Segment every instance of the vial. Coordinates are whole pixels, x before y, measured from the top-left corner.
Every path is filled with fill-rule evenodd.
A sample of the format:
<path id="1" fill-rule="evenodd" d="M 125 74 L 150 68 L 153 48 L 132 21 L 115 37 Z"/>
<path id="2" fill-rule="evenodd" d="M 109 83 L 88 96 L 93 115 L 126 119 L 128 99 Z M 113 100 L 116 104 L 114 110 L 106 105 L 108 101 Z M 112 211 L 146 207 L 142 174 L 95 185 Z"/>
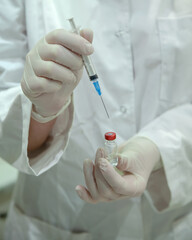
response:
<path id="1" fill-rule="evenodd" d="M 114 132 L 109 132 L 105 133 L 105 139 L 104 150 L 106 155 L 106 159 L 110 162 L 112 166 L 116 167 L 118 163 L 118 158 L 116 154 L 117 154 L 117 144 L 115 140 L 116 138 L 116 133 Z"/>

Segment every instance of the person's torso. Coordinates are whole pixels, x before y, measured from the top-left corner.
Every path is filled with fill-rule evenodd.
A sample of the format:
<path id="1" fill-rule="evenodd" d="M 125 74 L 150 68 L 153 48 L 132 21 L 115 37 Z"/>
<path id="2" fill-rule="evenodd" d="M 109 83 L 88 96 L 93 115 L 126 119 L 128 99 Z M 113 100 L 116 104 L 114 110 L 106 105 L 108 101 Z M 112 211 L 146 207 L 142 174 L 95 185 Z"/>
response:
<path id="1" fill-rule="evenodd" d="M 189 64 L 192 54 L 192 7 L 192 2 L 188 0 L 163 1 L 159 0 L 155 1 L 150 0 L 144 1 L 135 0 L 107 1 L 96 0 L 90 1 L 86 0 L 78 1 L 73 0 L 67 1 L 48 1 L 26 1 L 27 30 L 29 41 L 29 48 L 32 48 L 43 35 L 56 28 L 65 28 L 70 30 L 70 26 L 66 20 L 67 17 L 73 16 L 78 26 L 92 28 L 94 32 L 94 44 L 95 51 L 92 58 L 99 77 L 104 100 L 110 115 L 110 120 L 106 117 L 102 104 L 86 74 L 84 74 L 80 83 L 74 92 L 74 103 L 75 109 L 74 120 L 67 149 L 59 164 L 41 176 L 37 177 L 21 175 L 16 191 L 16 203 L 26 215 L 43 221 L 59 228 L 75 232 L 89 232 L 93 235 L 93 239 L 141 239 L 144 233 L 143 225 L 152 225 L 154 220 L 149 217 L 147 210 L 155 211 L 149 207 L 140 212 L 140 199 L 125 200 L 95 205 L 87 204 L 80 200 L 74 191 L 76 184 L 84 184 L 82 167 L 84 158 L 93 158 L 98 147 L 102 147 L 104 143 L 104 132 L 109 131 L 116 131 L 119 143 L 125 141 L 134 135 L 140 129 L 162 113 L 175 106 L 187 102 L 191 96 L 191 79 L 192 69 Z M 171 222 L 166 229 L 162 228 L 166 237 L 171 228 Z M 170 235 L 170 239 L 175 239 Z"/>

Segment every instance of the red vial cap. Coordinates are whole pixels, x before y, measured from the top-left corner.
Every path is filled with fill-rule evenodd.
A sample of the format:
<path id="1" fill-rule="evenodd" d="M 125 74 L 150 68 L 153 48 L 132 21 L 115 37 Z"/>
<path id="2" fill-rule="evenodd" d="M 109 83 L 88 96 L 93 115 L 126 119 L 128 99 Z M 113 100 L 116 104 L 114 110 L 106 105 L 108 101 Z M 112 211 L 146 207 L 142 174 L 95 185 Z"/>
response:
<path id="1" fill-rule="evenodd" d="M 114 132 L 108 132 L 106 133 L 105 134 L 105 139 L 110 141 L 111 140 L 115 140 L 116 138 L 116 133 Z"/>

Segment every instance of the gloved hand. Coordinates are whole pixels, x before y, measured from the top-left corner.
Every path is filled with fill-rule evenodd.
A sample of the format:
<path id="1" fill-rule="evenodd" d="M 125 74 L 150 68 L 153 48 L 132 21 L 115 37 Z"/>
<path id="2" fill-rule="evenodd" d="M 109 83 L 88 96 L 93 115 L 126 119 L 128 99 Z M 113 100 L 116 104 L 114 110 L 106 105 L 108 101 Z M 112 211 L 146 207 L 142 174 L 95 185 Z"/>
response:
<path id="1" fill-rule="evenodd" d="M 92 44 L 93 34 L 91 30 L 85 29 L 81 31 L 81 36 L 74 33 L 69 32 L 62 29 L 58 29 L 51 32 L 41 39 L 27 55 L 21 86 L 24 93 L 30 100 L 33 104 L 32 117 L 40 122 L 46 122 L 55 118 L 69 105 L 72 92 L 79 82 L 82 75 L 83 63 L 80 55 L 88 55 L 92 54 L 94 50 Z"/>
<path id="2" fill-rule="evenodd" d="M 96 154 L 95 163 L 94 165 L 91 160 L 85 160 L 83 168 L 84 168 L 84 172 L 85 180 L 87 188 L 81 185 L 76 186 L 76 190 L 80 198 L 90 203 L 95 203 L 105 201 L 109 201 L 119 199 L 126 197 L 134 197 L 139 196 L 143 193 L 146 188 L 149 177 L 152 171 L 162 167 L 161 162 L 160 154 L 158 149 L 154 143 L 148 139 L 143 137 L 134 137 L 128 141 L 118 147 L 118 162 L 117 169 L 124 173 L 120 175 L 116 170 L 105 158 L 105 153 L 103 149 L 98 149 Z"/>

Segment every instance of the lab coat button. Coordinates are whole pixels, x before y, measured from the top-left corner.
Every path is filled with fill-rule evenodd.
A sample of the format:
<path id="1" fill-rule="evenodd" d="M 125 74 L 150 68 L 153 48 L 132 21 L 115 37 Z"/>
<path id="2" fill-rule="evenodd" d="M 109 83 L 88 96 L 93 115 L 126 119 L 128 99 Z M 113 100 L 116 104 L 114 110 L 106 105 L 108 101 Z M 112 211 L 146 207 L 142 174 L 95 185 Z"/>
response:
<path id="1" fill-rule="evenodd" d="M 124 115 L 127 111 L 127 108 L 124 106 L 120 106 L 120 110 Z"/>

